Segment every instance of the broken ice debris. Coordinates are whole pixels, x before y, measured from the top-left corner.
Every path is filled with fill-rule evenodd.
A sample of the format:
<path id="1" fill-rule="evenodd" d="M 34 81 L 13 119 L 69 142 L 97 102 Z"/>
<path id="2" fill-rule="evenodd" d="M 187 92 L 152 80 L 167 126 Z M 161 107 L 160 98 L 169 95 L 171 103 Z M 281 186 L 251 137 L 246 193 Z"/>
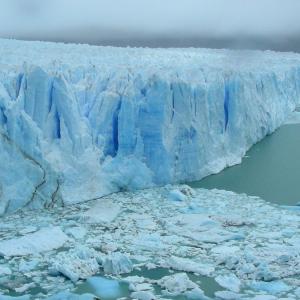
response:
<path id="1" fill-rule="evenodd" d="M 119 252 L 114 252 L 109 255 L 106 256 L 103 262 L 103 266 L 105 274 L 110 274 L 117 275 L 126 273 L 130 273 L 133 269 L 133 265 L 130 259 L 125 255 Z"/>
<path id="2" fill-rule="evenodd" d="M 101 199 L 95 203 L 88 211 L 83 214 L 83 218 L 85 219 L 87 223 L 96 223 L 109 224 L 115 220 L 120 213 L 121 212 L 121 208 L 119 205 L 108 199 L 104 200 L 105 199 Z"/>
<path id="3" fill-rule="evenodd" d="M 8 257 L 15 256 L 22 256 L 44 252 L 48 251 L 62 247 L 68 238 L 60 228 L 61 227 L 51 227 L 47 228 L 43 228 L 38 231 L 34 233 L 28 234 L 19 238 L 14 238 L 9 240 L 5 240 L 0 242 L 0 255 Z"/>
<path id="4" fill-rule="evenodd" d="M 67 252 L 63 252 L 58 254 L 53 261 L 53 265 L 51 267 L 49 271 L 51 275 L 57 275 L 61 274 L 68 278 L 73 282 L 77 282 L 80 279 L 85 279 L 99 272 L 99 265 L 100 259 L 97 253 L 92 249 L 88 249 L 83 247 L 79 247 L 74 250 Z"/>

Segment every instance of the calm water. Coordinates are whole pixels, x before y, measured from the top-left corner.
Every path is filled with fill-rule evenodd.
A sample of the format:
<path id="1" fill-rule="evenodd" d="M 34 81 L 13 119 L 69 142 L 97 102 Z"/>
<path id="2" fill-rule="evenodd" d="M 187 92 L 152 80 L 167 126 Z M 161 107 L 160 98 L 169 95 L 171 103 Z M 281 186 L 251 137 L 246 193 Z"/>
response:
<path id="1" fill-rule="evenodd" d="M 102 300 L 114 300 L 119 297 L 128 297 L 131 293 L 127 284 L 123 282 L 118 282 L 114 280 L 107 279 L 100 273 L 99 276 L 95 276 L 90 279 L 79 285 L 76 291 L 77 294 L 91 293 L 97 296 Z M 203 290 L 208 297 L 213 297 L 216 291 L 225 290 L 217 284 L 213 278 L 203 276 L 199 276 L 192 274 L 188 274 L 189 278 L 193 281 L 197 283 Z M 149 270 L 143 268 L 139 271 L 136 270 L 129 274 L 131 276 L 141 276 L 145 277 L 149 279 L 156 280 L 161 279 L 162 277 L 174 274 L 175 273 L 167 269 L 162 268 L 158 268 Z M 182 295 L 177 297 L 168 296 L 167 299 L 178 300 L 189 300 L 186 296 Z M 162 295 L 162 291 L 159 286 L 154 284 L 154 293 L 158 295 Z"/>
<path id="2" fill-rule="evenodd" d="M 285 125 L 280 128 L 274 133 L 252 147 L 246 155 L 241 164 L 226 169 L 218 174 L 209 176 L 200 181 L 189 184 L 193 187 L 198 187 L 211 189 L 215 188 L 233 191 L 239 193 L 245 193 L 249 195 L 259 196 L 267 201 L 283 205 L 294 205 L 300 202 L 300 124 L 293 124 L 291 125 Z"/>

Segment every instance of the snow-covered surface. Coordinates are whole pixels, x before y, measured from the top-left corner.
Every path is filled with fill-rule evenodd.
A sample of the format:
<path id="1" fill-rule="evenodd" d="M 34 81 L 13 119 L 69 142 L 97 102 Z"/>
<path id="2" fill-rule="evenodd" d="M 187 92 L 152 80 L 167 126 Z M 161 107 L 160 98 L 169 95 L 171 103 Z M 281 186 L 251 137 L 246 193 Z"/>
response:
<path id="1" fill-rule="evenodd" d="M 71 292 L 66 299 L 93 299 L 89 295 L 76 298 L 74 293 L 84 293 L 93 294 L 105 300 L 104 294 L 121 294 L 127 299 L 152 299 L 153 295 L 158 299 L 169 299 L 176 294 L 186 299 L 299 299 L 300 235 L 299 230 L 300 214 L 299 210 L 289 210 L 283 207 L 270 204 L 258 198 L 226 191 L 197 189 L 193 190 L 186 186 L 168 186 L 161 188 L 114 194 L 105 197 L 104 201 L 119 205 L 120 211 L 112 222 L 104 224 L 87 223 L 82 216 L 92 207 L 97 204 L 97 200 L 65 207 L 39 211 L 22 211 L 10 216 L 3 217 L 1 224 L 1 238 L 13 241 L 16 248 L 23 239 L 17 236 L 20 231 L 28 232 L 36 228 L 37 232 L 47 223 L 60 228 L 63 233 L 76 226 L 87 233 L 83 235 L 75 235 L 67 240 L 61 248 L 40 253 L 25 253 L 13 259 L 6 257 L 0 260 L 1 269 L 0 294 L 11 295 L 19 295 L 32 294 L 31 299 L 43 299 L 55 294 L 65 291 Z M 216 296 L 206 297 L 203 292 L 207 293 L 205 282 L 209 279 L 220 284 L 215 286 Z M 168 195 L 175 190 L 187 195 L 185 201 L 173 201 Z M 113 278 L 104 271 L 106 262 L 110 263 L 109 273 L 114 273 Z M 82 285 L 97 286 L 101 289 L 80 289 Z M 64 299 L 68 294 L 60 294 L 50 299 Z M 46 235 L 48 240 L 55 239 L 55 233 Z M 186 235 L 193 228 L 194 235 Z M 227 239 L 220 239 L 221 235 L 226 235 Z M 131 273 L 122 275 L 123 271 Z"/>
<path id="2" fill-rule="evenodd" d="M 254 52 L 243 52 L 224 50 L 192 49 L 139 49 L 57 44 L 53 43 L 0 40 L 0 213 L 12 212 L 22 207 L 36 208 L 52 206 L 56 204 L 70 204 L 100 197 L 119 190 L 130 190 L 169 183 L 197 180 L 207 175 L 218 172 L 227 166 L 239 163 L 248 148 L 281 125 L 300 100 L 300 56 L 292 53 Z"/>

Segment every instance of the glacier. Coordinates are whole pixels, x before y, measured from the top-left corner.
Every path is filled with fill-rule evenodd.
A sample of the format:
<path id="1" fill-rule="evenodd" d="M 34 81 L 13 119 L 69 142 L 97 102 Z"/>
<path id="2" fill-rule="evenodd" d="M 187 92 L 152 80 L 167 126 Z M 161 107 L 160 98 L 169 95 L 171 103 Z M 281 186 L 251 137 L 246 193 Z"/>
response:
<path id="1" fill-rule="evenodd" d="M 278 128 L 298 105 L 300 98 L 300 58 L 299 54 L 252 51 L 246 52 L 226 50 L 194 49 L 157 49 L 102 47 L 42 42 L 29 42 L 0 39 L 0 214 L 10 213 L 22 208 L 47 208 L 56 205 L 67 205 L 101 197 L 117 191 L 134 190 L 153 186 L 197 180 L 240 162 L 246 151 L 254 144 Z"/>

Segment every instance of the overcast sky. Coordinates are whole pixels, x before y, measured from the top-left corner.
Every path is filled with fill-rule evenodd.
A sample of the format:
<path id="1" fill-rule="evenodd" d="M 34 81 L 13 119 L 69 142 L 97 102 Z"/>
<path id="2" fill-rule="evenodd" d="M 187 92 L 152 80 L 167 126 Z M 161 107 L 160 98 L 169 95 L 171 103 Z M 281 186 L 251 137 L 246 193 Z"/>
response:
<path id="1" fill-rule="evenodd" d="M 258 40 L 263 43 L 266 39 L 272 43 L 297 43 L 300 35 L 300 0 L 0 0 L 0 36 L 31 39 L 39 39 L 97 43 L 101 44 L 101 41 L 124 41 L 130 44 L 138 40 L 156 40 L 159 46 L 164 40 L 177 41 L 189 41 L 193 46 L 193 41 L 224 40 L 247 37 L 251 40 Z"/>

